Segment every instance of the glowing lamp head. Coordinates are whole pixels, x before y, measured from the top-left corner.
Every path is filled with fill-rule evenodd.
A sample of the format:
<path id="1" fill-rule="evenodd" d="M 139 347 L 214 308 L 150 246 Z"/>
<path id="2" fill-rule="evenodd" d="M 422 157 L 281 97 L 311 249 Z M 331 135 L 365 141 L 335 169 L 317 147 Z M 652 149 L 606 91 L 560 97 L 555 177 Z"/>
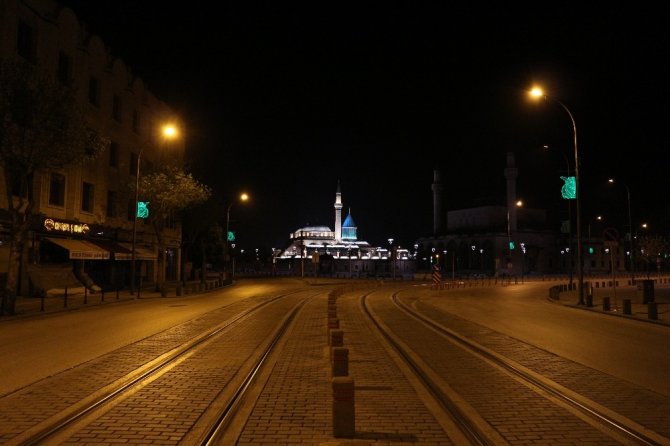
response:
<path id="1" fill-rule="evenodd" d="M 544 91 L 540 88 L 541 87 L 535 86 L 529 91 L 529 96 L 534 99 L 539 99 L 545 97 Z"/>

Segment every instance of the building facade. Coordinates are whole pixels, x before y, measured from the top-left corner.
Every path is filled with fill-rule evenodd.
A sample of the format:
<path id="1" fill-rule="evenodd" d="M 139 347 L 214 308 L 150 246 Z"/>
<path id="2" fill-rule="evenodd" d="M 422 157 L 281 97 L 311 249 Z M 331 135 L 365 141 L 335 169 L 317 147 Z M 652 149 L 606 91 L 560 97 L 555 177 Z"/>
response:
<path id="1" fill-rule="evenodd" d="M 74 11 L 51 0 L 0 0 L 0 60 L 19 60 L 29 62 L 52 73 L 55 79 L 76 92 L 78 104 L 84 109 L 87 127 L 109 139 L 110 144 L 99 157 L 82 165 L 66 169 L 52 169 L 41 171 L 34 179 L 35 218 L 22 260 L 20 294 L 31 293 L 50 267 L 64 269 L 71 264 L 80 282 L 94 289 L 98 287 L 111 289 L 129 286 L 132 249 L 134 245 L 138 275 L 145 281 L 156 282 L 164 274 L 167 279 L 180 277 L 181 231 L 179 222 L 171 222 L 162 234 L 163 245 L 159 247 L 155 231 L 142 219 L 137 220 L 135 244 L 133 244 L 133 219 L 136 208 L 134 187 L 137 183 L 139 167 L 166 161 L 183 163 L 184 141 L 179 139 L 168 142 L 160 138 L 158 129 L 167 122 L 179 125 L 179 119 L 168 106 L 153 95 L 140 77 L 136 76 L 121 58 L 113 56 L 100 38 L 89 30 L 77 17 Z M 6 271 L 8 251 L 7 242 L 7 222 L 3 222 L 3 243 L 0 247 L 0 270 Z M 0 182 L 0 209 L 8 208 L 3 178 Z"/>

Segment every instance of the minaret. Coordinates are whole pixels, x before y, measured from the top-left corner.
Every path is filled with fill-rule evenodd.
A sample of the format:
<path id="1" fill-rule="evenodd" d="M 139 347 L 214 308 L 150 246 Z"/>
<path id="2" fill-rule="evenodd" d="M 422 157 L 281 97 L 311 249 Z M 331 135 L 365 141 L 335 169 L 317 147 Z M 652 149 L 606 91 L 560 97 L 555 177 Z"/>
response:
<path id="1" fill-rule="evenodd" d="M 440 170 L 434 170 L 434 180 L 432 185 L 433 197 L 433 204 L 434 220 L 433 235 L 438 235 L 442 234 L 444 229 L 443 225 L 442 202 L 442 194 L 443 188 L 440 177 Z"/>
<path id="2" fill-rule="evenodd" d="M 338 179 L 336 194 L 336 197 L 334 206 L 335 210 L 335 223 L 334 227 L 335 235 L 335 240 L 338 244 L 342 239 L 342 225 L 341 212 L 343 205 L 342 206 L 341 196 L 340 183 Z"/>
<path id="3" fill-rule="evenodd" d="M 505 169 L 504 173 L 506 180 L 507 188 L 506 186 L 507 198 L 508 226 L 508 230 L 514 233 L 517 229 L 516 181 L 518 174 L 518 170 L 515 165 L 515 158 L 513 152 L 507 152 L 507 166 Z"/>

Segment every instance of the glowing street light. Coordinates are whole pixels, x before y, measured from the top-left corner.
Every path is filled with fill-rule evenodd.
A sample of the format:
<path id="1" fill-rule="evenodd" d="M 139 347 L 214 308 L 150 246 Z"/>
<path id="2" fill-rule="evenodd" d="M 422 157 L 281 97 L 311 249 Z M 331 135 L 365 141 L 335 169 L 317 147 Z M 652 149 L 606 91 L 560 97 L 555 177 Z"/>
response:
<path id="1" fill-rule="evenodd" d="M 138 154 L 136 162 L 136 173 L 135 194 L 133 218 L 131 257 L 131 295 L 134 295 L 136 284 L 136 266 L 137 222 L 138 214 L 142 213 L 141 217 L 144 218 L 146 216 L 146 209 L 143 203 L 142 208 L 140 210 L 139 196 L 140 168 L 142 155 L 147 145 L 142 145 Z M 168 140 L 177 138 L 179 134 L 177 127 L 172 124 L 166 124 L 161 129 L 161 134 L 162 138 Z"/>
<path id="2" fill-rule="evenodd" d="M 580 191 L 579 156 L 577 140 L 577 132 L 574 118 L 567 106 L 555 98 L 550 98 L 555 102 L 568 114 L 572 125 L 575 165 L 575 188 L 576 210 L 577 253 L 578 271 L 578 284 L 579 304 L 584 306 L 584 289 L 582 251 L 581 224 L 581 208 L 580 203 L 581 195 Z M 549 98 L 540 87 L 534 86 L 529 93 L 530 97 L 537 100 L 542 99 L 548 100 Z"/>
<path id="3" fill-rule="evenodd" d="M 234 235 L 230 232 L 229 228 L 230 216 L 230 210 L 232 205 L 236 202 L 232 201 L 227 207 L 225 236 L 224 247 L 224 272 L 226 272 L 229 259 L 229 244 L 235 240 Z M 239 197 L 239 202 L 245 202 L 249 200 L 249 195 L 246 193 L 241 193 Z"/>

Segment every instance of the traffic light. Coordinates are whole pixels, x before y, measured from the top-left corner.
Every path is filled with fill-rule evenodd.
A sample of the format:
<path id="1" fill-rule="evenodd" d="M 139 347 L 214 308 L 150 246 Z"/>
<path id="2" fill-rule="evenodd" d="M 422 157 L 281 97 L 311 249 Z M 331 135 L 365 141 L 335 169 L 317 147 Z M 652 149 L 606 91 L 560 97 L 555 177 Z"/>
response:
<path id="1" fill-rule="evenodd" d="M 594 248 L 591 246 L 588 247 L 588 252 L 590 255 L 594 254 Z"/>
<path id="2" fill-rule="evenodd" d="M 514 250 L 515 248 L 515 243 L 512 241 L 510 241 L 509 244 L 509 248 L 510 250 Z"/>

